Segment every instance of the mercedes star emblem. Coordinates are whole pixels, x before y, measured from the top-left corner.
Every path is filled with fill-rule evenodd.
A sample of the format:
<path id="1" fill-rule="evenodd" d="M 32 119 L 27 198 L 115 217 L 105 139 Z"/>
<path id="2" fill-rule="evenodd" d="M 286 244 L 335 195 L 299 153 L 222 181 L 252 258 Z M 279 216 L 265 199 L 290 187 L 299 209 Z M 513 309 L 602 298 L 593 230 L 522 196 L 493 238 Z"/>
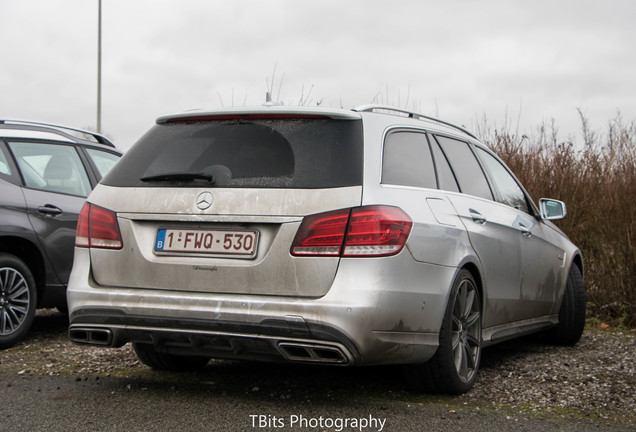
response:
<path id="1" fill-rule="evenodd" d="M 196 207 L 201 210 L 205 210 L 209 208 L 212 204 L 213 200 L 212 194 L 210 192 L 206 191 L 199 194 L 196 200 Z"/>

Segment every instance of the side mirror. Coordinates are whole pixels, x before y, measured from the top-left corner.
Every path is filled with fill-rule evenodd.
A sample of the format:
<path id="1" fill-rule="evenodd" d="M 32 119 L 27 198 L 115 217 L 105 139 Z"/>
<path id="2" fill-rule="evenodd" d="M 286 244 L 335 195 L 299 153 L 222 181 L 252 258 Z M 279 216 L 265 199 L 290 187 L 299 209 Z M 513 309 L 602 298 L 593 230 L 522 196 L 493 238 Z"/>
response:
<path id="1" fill-rule="evenodd" d="M 567 216 L 567 211 L 565 203 L 561 201 L 552 199 L 542 198 L 539 201 L 540 206 L 541 218 L 544 220 L 558 220 L 563 219 Z"/>

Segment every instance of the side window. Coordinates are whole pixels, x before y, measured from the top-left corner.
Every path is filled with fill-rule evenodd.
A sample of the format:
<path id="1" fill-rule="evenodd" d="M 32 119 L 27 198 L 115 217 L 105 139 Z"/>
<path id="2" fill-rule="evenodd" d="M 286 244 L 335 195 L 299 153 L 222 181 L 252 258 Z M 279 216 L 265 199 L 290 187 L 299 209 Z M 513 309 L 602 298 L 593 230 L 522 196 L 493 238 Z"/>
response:
<path id="1" fill-rule="evenodd" d="M 456 176 L 461 192 L 487 199 L 493 200 L 493 196 L 485 176 L 475 156 L 466 142 L 440 136 L 435 137 L 442 148 Z"/>
<path id="2" fill-rule="evenodd" d="M 427 139 L 424 133 L 400 131 L 391 133 L 387 136 L 384 146 L 382 176 L 382 183 L 386 184 L 410 186 L 428 188 L 437 188 L 435 171 Z"/>
<path id="3" fill-rule="evenodd" d="M 100 177 L 104 177 L 106 175 L 119 159 L 118 155 L 108 152 L 95 149 L 86 149 L 89 156 L 99 172 Z"/>
<path id="4" fill-rule="evenodd" d="M 431 145 L 437 171 L 439 184 L 439 189 L 450 191 L 459 192 L 459 188 L 456 180 L 448 161 L 446 157 L 435 140 L 432 140 Z"/>
<path id="5" fill-rule="evenodd" d="M 10 142 L 9 146 L 14 155 L 26 186 L 30 188 L 85 197 L 90 193 L 91 187 L 87 174 L 76 150 L 73 146 L 52 144 L 23 142 Z"/>
<path id="6" fill-rule="evenodd" d="M 8 161 L 4 152 L 2 148 L 0 148 L 0 174 L 3 174 L 9 176 L 12 174 L 11 171 Z"/>
<path id="7" fill-rule="evenodd" d="M 492 179 L 499 193 L 500 197 L 498 201 L 522 211 L 529 213 L 527 202 L 524 193 L 514 178 L 504 166 L 494 157 L 486 151 L 477 147 L 477 152 L 484 163 L 487 169 L 492 174 Z"/>

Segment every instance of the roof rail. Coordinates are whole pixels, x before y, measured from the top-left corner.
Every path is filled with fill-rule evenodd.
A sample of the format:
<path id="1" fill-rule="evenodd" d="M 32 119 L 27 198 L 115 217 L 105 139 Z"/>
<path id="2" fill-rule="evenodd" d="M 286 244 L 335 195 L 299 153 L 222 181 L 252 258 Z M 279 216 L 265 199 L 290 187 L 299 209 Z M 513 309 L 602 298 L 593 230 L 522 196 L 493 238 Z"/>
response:
<path id="1" fill-rule="evenodd" d="M 12 120 L 0 119 L 0 125 L 18 126 L 24 129 L 36 131 L 45 131 L 63 136 L 74 141 L 92 142 L 90 140 L 67 132 L 68 131 L 90 136 L 98 143 L 115 148 L 115 146 L 109 139 L 102 135 L 95 132 L 48 123 L 18 120 Z"/>
<path id="2" fill-rule="evenodd" d="M 353 111 L 360 112 L 378 112 L 406 117 L 420 120 L 423 119 L 428 120 L 451 127 L 460 131 L 477 140 L 479 139 L 473 134 L 464 128 L 442 120 L 429 116 L 401 109 L 386 106 L 370 104 L 372 105 L 364 105 L 353 109 Z"/>

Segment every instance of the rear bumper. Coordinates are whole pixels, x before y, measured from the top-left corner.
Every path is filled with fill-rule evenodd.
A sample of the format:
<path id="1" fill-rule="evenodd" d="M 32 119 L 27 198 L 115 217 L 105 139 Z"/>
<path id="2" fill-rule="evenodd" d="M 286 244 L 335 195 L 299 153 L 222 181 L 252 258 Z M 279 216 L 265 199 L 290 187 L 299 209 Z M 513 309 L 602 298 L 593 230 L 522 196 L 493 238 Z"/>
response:
<path id="1" fill-rule="evenodd" d="M 457 269 L 415 262 L 408 252 L 392 257 L 375 260 L 363 258 L 342 260 L 332 287 L 324 297 L 314 299 L 266 296 L 235 295 L 194 292 L 103 287 L 96 284 L 90 274 L 90 259 L 88 250 L 78 248 L 67 295 L 70 315 L 69 337 L 73 342 L 116 347 L 131 342 L 152 344 L 158 351 L 180 354 L 199 354 L 211 357 L 273 361 L 287 361 L 344 365 L 417 363 L 428 360 L 437 350 L 439 329 L 446 304 L 447 292 Z"/>
<path id="2" fill-rule="evenodd" d="M 132 316 L 122 314 L 116 310 L 85 310 L 76 312 L 72 318 L 73 323 L 69 328 L 69 339 L 75 343 L 119 347 L 128 342 L 152 344 L 157 351 L 170 353 L 206 355 L 215 358 L 239 358 L 264 361 L 278 361 L 282 360 L 339 365 L 352 365 L 360 363 L 360 355 L 354 344 L 345 336 L 329 327 L 306 323 L 297 317 L 289 317 L 284 320 L 266 320 L 259 324 L 249 324 L 238 322 L 183 320 L 168 319 L 164 317 Z"/>

